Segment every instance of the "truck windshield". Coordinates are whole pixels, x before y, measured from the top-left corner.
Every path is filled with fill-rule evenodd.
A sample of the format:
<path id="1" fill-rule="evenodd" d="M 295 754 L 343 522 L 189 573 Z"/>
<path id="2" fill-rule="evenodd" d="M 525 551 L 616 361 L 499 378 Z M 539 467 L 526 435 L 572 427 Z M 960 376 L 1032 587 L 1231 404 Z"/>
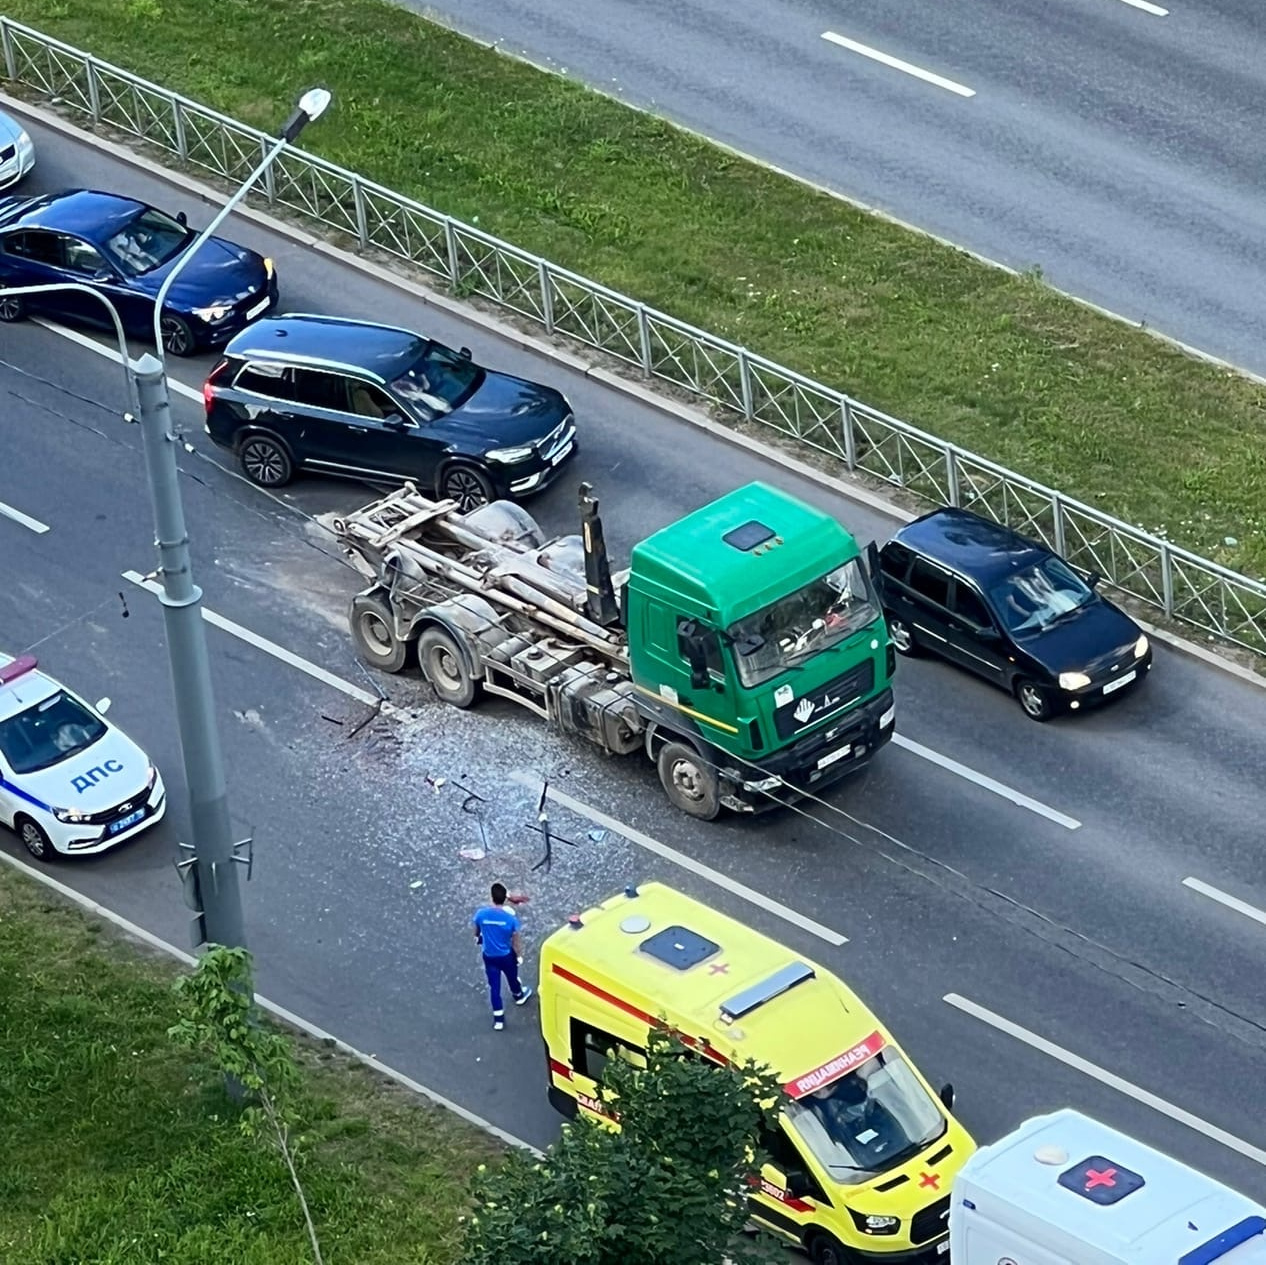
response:
<path id="1" fill-rule="evenodd" d="M 60 692 L 0 723 L 0 751 L 15 774 L 33 773 L 57 764 L 97 742 L 108 731 L 105 723 L 66 693 Z"/>
<path id="2" fill-rule="evenodd" d="M 790 594 L 733 624 L 726 633 L 734 649 L 739 679 L 744 686 L 756 686 L 820 650 L 836 644 L 875 621 L 879 614 L 861 559 L 855 558 Z"/>
<path id="3" fill-rule="evenodd" d="M 947 1128 L 945 1117 L 899 1053 L 885 1049 L 848 1075 L 791 1104 L 785 1109 L 790 1125 L 829 1174 L 841 1184 L 856 1184 L 904 1163 L 936 1140 Z"/>

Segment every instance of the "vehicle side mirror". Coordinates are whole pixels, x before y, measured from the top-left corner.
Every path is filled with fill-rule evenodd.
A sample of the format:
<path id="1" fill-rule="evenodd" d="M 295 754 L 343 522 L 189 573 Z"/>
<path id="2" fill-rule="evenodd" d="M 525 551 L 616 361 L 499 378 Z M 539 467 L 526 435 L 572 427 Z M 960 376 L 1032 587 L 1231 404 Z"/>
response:
<path id="1" fill-rule="evenodd" d="M 109 697 L 104 697 L 95 704 L 95 709 L 99 714 L 103 715 L 107 712 L 111 705 L 112 701 Z"/>
<path id="2" fill-rule="evenodd" d="M 472 359 L 472 353 L 470 347 L 461 347 L 459 353 L 462 358 L 468 360 Z"/>
<path id="3" fill-rule="evenodd" d="M 1098 572 L 1091 572 L 1087 577 L 1086 582 L 1087 586 L 1094 591 L 1101 582 L 1102 577 Z"/>
<path id="4" fill-rule="evenodd" d="M 938 1095 L 942 1103 L 947 1111 L 952 1111 L 955 1096 L 953 1087 L 951 1083 L 947 1083 L 941 1087 Z"/>
<path id="5" fill-rule="evenodd" d="M 695 620 L 681 620 L 678 624 L 679 641 L 690 668 L 691 687 L 695 689 L 705 689 L 710 683 L 703 634 Z"/>
<path id="6" fill-rule="evenodd" d="M 791 1171 L 786 1174 L 786 1182 L 785 1189 L 792 1198 L 803 1198 L 812 1194 L 813 1190 L 812 1184 L 807 1174 L 802 1171 Z"/>
<path id="7" fill-rule="evenodd" d="M 186 227 L 188 222 L 186 213 L 183 210 L 176 213 L 176 220 L 182 227 Z"/>

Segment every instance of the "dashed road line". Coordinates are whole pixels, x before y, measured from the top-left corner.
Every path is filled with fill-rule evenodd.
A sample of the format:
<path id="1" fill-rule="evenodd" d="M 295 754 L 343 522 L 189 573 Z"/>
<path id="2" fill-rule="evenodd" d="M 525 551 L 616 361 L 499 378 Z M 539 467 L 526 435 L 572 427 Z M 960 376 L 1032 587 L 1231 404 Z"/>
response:
<path id="1" fill-rule="evenodd" d="M 1266 1166 L 1266 1151 L 1145 1090 L 990 1010 L 955 993 L 944 995 L 943 1001 L 959 1010 L 1105 1085 L 1232 1150 L 1260 1165 Z"/>
<path id="2" fill-rule="evenodd" d="M 637 846 L 678 866 L 748 902 L 835 946 L 848 944 L 847 937 L 760 892 L 665 844 L 571 795 L 550 785 L 548 797 L 569 810 L 593 821 Z M 542 778 L 522 771 L 511 773 L 511 779 L 521 785 L 539 790 Z"/>
<path id="3" fill-rule="evenodd" d="M 1123 0 L 1123 3 L 1154 16 L 1163 17 L 1168 16 L 1169 11 L 1146 0 Z"/>
<path id="4" fill-rule="evenodd" d="M 204 605 L 202 609 L 203 618 L 210 624 L 236 637 L 250 645 L 305 673 L 314 679 L 370 707 L 379 707 L 382 702 L 380 696 L 358 687 L 245 627 L 209 609 Z M 121 574 L 124 579 L 154 594 L 160 594 L 163 588 L 158 582 L 131 569 Z"/>
<path id="5" fill-rule="evenodd" d="M 44 534 L 50 530 L 49 526 L 13 507 L 0 501 L 0 516 L 7 518 L 37 534 Z"/>
<path id="6" fill-rule="evenodd" d="M 893 744 L 912 753 L 1009 801 L 1018 806 L 1043 817 L 1069 830 L 1075 830 L 1081 827 L 1081 822 L 1011 787 L 896 732 L 892 739 Z"/>
<path id="7" fill-rule="evenodd" d="M 1266 925 L 1266 912 L 1238 898 L 1228 894 L 1194 877 L 1189 877 L 1183 880 L 1183 885 L 1261 924 Z"/>
<path id="8" fill-rule="evenodd" d="M 975 91 L 961 84 L 831 31 L 822 32 L 821 38 L 846 49 L 963 97 L 970 98 L 976 95 Z"/>

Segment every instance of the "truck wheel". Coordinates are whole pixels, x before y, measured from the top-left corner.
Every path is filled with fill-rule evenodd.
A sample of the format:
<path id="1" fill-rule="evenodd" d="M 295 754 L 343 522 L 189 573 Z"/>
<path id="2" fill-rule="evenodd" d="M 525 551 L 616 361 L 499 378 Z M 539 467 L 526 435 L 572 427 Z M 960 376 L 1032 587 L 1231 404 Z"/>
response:
<path id="1" fill-rule="evenodd" d="M 462 653 L 450 634 L 438 628 L 429 628 L 423 632 L 418 642 L 418 657 L 423 671 L 441 700 L 461 709 L 470 708 L 480 697 L 482 683 L 473 677 L 469 671 Z"/>
<path id="2" fill-rule="evenodd" d="M 810 1258 L 814 1265 L 853 1265 L 856 1258 L 831 1235 L 824 1232 L 817 1232 L 811 1236 L 806 1246 Z"/>
<path id="3" fill-rule="evenodd" d="M 696 750 L 680 742 L 667 742 L 660 750 L 657 760 L 657 769 L 664 791 L 673 805 L 690 816 L 703 820 L 715 820 L 720 810 L 719 786 L 715 772 Z"/>
<path id="4" fill-rule="evenodd" d="M 376 594 L 359 594 L 352 600 L 349 620 L 352 636 L 361 657 L 372 666 L 389 673 L 398 673 L 407 665 L 410 643 L 399 639 L 396 635 L 389 603 L 382 595 Z"/>

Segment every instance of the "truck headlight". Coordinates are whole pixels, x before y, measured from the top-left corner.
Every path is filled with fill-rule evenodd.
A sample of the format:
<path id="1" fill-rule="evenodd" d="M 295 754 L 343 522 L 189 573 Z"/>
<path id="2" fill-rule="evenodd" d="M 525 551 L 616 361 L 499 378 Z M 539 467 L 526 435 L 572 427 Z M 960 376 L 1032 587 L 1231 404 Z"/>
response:
<path id="1" fill-rule="evenodd" d="M 1150 644 L 1148 638 L 1145 634 L 1141 634 L 1136 642 L 1134 646 L 1134 655 L 1136 659 L 1142 657 L 1147 653 Z"/>
<path id="2" fill-rule="evenodd" d="M 1090 678 L 1085 672 L 1067 672 L 1059 674 L 1058 683 L 1060 688 L 1067 691 L 1075 691 L 1090 686 Z"/>
<path id="3" fill-rule="evenodd" d="M 858 1229 L 863 1233 L 874 1235 L 889 1235 L 897 1233 L 900 1227 L 900 1217 L 884 1214 L 862 1214 L 850 1209 L 852 1217 Z"/>
<path id="4" fill-rule="evenodd" d="M 54 809 L 54 815 L 57 820 L 67 824 L 84 822 L 88 820 L 90 814 L 82 812 L 78 810 L 64 809 Z"/>
<path id="5" fill-rule="evenodd" d="M 485 455 L 487 459 L 496 462 L 506 464 L 513 464 L 527 460 L 533 455 L 534 449 L 529 446 L 489 450 Z"/>
<path id="6" fill-rule="evenodd" d="M 224 319 L 232 312 L 232 304 L 216 303 L 205 307 L 192 309 L 192 314 L 199 319 L 208 323 L 214 323 Z"/>

